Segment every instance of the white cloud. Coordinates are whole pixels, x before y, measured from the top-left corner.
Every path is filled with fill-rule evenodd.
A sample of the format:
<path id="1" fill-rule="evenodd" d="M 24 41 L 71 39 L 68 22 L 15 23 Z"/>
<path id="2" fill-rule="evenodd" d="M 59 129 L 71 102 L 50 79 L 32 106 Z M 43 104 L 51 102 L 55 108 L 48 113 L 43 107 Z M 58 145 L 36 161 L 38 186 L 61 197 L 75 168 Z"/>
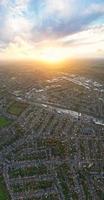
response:
<path id="1" fill-rule="evenodd" d="M 78 33 L 64 37 L 58 40 L 59 44 L 65 47 L 65 45 L 68 50 L 69 48 L 72 54 L 73 55 L 77 57 L 78 56 L 85 56 L 91 57 L 98 56 L 101 54 L 99 53 L 98 55 L 98 49 L 102 49 L 102 53 L 104 50 L 104 25 L 100 25 L 102 26 L 91 26 L 87 29 Z"/>
<path id="2" fill-rule="evenodd" d="M 6 13 L 5 20 L 3 24 L 2 29 L 0 29 L 0 38 L 3 42 L 8 44 L 8 42 L 14 41 L 16 36 L 18 36 L 27 40 L 28 39 L 32 36 L 29 35 L 31 34 L 32 24 L 26 17 L 23 13 L 28 6 L 29 0 L 16 0 L 15 4 L 9 0 L 8 1 L 4 0 L 1 2 L 8 8 Z"/>
<path id="3" fill-rule="evenodd" d="M 56 14 L 58 16 L 62 19 L 66 19 L 66 22 L 68 19 L 68 21 L 72 19 L 77 14 L 78 17 L 82 11 L 80 13 L 79 10 L 81 6 L 83 11 L 83 8 L 85 8 L 85 3 L 82 3 L 82 0 L 44 0 L 42 1 L 43 3 L 42 17 L 45 18 L 45 17 L 53 15 L 54 18 Z"/>
<path id="4" fill-rule="evenodd" d="M 99 14 L 99 13 L 104 15 L 104 3 L 99 4 L 95 3 L 93 4 L 92 4 L 85 10 L 85 14 L 87 14 L 87 15 L 92 13 L 95 14 L 93 13 L 98 14 Z"/>
<path id="5" fill-rule="evenodd" d="M 104 24 L 100 25 L 92 26 L 90 26 L 86 29 L 78 33 L 64 37 L 61 39 L 58 40 L 63 42 L 67 43 L 66 42 L 77 45 L 78 43 L 78 45 L 84 43 L 84 44 L 87 43 L 89 44 L 90 42 L 90 44 L 95 43 L 95 44 L 100 42 L 104 42 Z"/>

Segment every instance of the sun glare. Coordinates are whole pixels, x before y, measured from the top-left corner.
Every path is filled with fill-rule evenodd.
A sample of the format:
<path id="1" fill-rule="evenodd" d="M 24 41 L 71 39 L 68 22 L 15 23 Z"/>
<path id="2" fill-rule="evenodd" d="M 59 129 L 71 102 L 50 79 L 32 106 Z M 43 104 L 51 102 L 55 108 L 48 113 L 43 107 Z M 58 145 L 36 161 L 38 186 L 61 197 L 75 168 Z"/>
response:
<path id="1" fill-rule="evenodd" d="M 64 61 L 67 57 L 66 52 L 61 51 L 61 49 L 55 48 L 50 48 L 46 50 L 45 49 L 43 53 L 41 53 L 40 57 L 39 55 L 40 59 L 41 60 L 48 63 L 58 63 Z"/>
<path id="2" fill-rule="evenodd" d="M 42 56 L 41 56 L 40 60 L 41 58 L 41 60 L 46 62 L 51 63 L 61 62 L 63 59 L 63 58 L 57 55 L 54 55 L 46 54 Z"/>

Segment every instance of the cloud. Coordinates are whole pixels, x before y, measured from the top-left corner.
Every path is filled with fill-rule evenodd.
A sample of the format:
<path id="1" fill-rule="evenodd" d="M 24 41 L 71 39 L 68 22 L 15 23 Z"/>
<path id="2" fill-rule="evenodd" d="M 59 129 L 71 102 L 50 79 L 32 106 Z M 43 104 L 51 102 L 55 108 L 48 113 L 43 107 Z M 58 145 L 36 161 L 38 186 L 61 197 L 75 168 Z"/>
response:
<path id="1" fill-rule="evenodd" d="M 56 38 L 63 37 L 61 36 L 72 34 L 80 31 L 86 28 L 86 27 L 97 19 L 103 16 L 104 16 L 104 11 L 103 13 L 104 7 L 104 3 L 99 3 L 101 4 L 95 3 L 91 3 L 87 5 L 86 1 L 85 0 L 83 4 L 81 0 L 57 0 L 58 1 L 52 0 L 54 1 L 48 0 L 43 0 L 43 3 L 41 9 L 41 13 L 39 10 L 38 13 L 37 24 L 35 24 L 33 29 L 32 29 L 34 37 L 34 41 L 36 37 L 36 41 L 37 39 L 35 34 L 35 30 L 37 30 L 37 34 L 39 34 L 39 40 L 42 39 L 44 34 L 44 37 Z M 39 21 L 40 19 L 41 21 L 41 22 Z"/>
<path id="2" fill-rule="evenodd" d="M 46 52 L 49 45 L 50 47 L 50 52 L 57 47 L 60 53 L 59 47 L 63 52 L 62 47 L 67 54 L 69 50 L 73 52 L 79 51 L 79 46 L 84 47 L 82 48 L 88 47 L 92 45 L 92 52 L 96 49 L 103 49 L 104 43 L 103 39 L 104 31 L 104 26 L 102 25 L 97 27 L 93 25 L 97 19 L 101 20 L 104 16 L 104 5 L 103 1 L 99 0 L 93 0 L 89 1 L 85 0 L 82 3 L 82 0 L 21 0 L 1 0 L 0 3 L 0 52 L 6 53 L 10 56 L 9 52 L 15 51 L 19 54 L 26 55 L 28 50 L 32 54 L 36 54 L 36 53 L 44 55 L 43 51 L 46 50 Z M 74 51 L 74 47 L 76 50 Z"/>
<path id="3" fill-rule="evenodd" d="M 59 44 L 65 48 L 65 47 L 71 51 L 73 55 L 77 57 L 78 56 L 84 56 L 93 57 L 101 55 L 103 55 L 104 49 L 104 25 L 99 25 L 94 26 L 90 26 L 85 30 L 79 32 L 72 35 L 66 36 L 58 40 Z"/>
<path id="4" fill-rule="evenodd" d="M 86 29 L 80 32 L 76 33 L 75 34 L 66 36 L 58 40 L 63 43 L 62 44 L 62 45 L 66 45 L 66 46 L 71 44 L 72 45 L 79 45 L 83 44 L 81 45 L 85 44 L 83 45 L 87 44 L 91 44 L 89 45 L 100 43 L 104 44 L 104 25 L 102 24 L 103 25 L 90 26 Z"/>
<path id="5" fill-rule="evenodd" d="M 103 15 L 104 15 L 104 3 L 91 3 L 87 5 L 86 1 L 77 0 L 47 0 L 39 1 L 41 0 L 36 1 L 32 0 L 2 0 L 2 4 L 3 4 L 6 10 L 5 19 L 4 23 L 2 25 L 2 30 L 0 31 L 1 39 L 1 40 L 10 41 L 14 39 L 17 35 L 22 37 L 27 35 L 31 40 L 35 41 L 42 40 L 48 37 L 49 38 L 57 38 L 61 37 L 65 35 L 73 34 L 82 30 L 95 20 Z"/>
<path id="6" fill-rule="evenodd" d="M 12 2 L 14 1 L 7 1 L 3 0 L 2 3 L 5 8 L 5 13 L 3 17 L 2 15 L 2 19 L 3 23 L 1 23 L 0 36 L 0 40 L 5 43 L 13 42 L 18 35 L 20 37 L 28 40 L 31 29 L 32 24 L 31 23 L 24 14 L 24 13 L 27 9 L 29 1 L 27 0 L 15 0 L 15 3 Z"/>
<path id="7" fill-rule="evenodd" d="M 102 57 L 103 55 L 104 57 L 104 49 L 97 49 L 96 53 L 97 55 Z"/>
<path id="8" fill-rule="evenodd" d="M 21 39 L 21 37 L 16 37 L 14 41 L 10 43 L 9 44 L 9 45 L 4 47 L 4 50 L 0 53 L 1 57 L 6 54 L 8 58 L 12 58 L 12 57 L 16 58 L 18 55 L 18 58 L 31 59 L 35 59 L 39 58 L 44 60 L 48 58 L 48 59 L 52 60 L 54 58 L 55 60 L 64 58 L 77 57 L 99 57 L 103 56 L 104 48 L 104 25 L 100 26 L 91 26 L 87 29 L 78 33 L 72 34 L 74 35 L 69 35 L 62 38 L 60 38 L 56 40 L 52 40 L 46 39 L 46 40 L 35 43 L 31 41 L 29 42 L 25 40 Z"/>
<path id="9" fill-rule="evenodd" d="M 91 4 L 90 7 L 87 8 L 85 14 L 88 14 L 86 15 L 93 13 L 93 14 L 96 13 L 96 14 L 100 14 L 104 15 L 104 3 L 99 4 L 95 3 L 93 4 Z"/>

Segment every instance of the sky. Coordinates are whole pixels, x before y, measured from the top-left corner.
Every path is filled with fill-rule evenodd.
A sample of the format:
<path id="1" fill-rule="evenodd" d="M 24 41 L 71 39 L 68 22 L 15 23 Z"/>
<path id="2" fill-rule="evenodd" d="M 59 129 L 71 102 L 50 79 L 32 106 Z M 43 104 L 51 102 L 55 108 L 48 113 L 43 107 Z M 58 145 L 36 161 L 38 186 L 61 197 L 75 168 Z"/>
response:
<path id="1" fill-rule="evenodd" d="M 91 58 L 104 57 L 104 0 L 0 0 L 0 60 L 16 59 L 43 60 L 49 62 L 55 62 L 60 60 L 80 57 Z"/>

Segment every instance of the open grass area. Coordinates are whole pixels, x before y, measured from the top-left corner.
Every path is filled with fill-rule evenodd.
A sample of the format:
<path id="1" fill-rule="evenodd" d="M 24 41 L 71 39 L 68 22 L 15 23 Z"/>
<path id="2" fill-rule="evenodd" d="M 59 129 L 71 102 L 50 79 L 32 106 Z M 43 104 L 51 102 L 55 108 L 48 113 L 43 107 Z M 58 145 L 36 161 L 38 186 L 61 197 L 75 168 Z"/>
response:
<path id="1" fill-rule="evenodd" d="M 0 200 L 10 200 L 10 196 L 8 191 L 7 190 L 4 180 L 3 176 L 0 176 Z"/>
<path id="2" fill-rule="evenodd" d="M 27 108 L 27 106 L 29 105 L 23 102 L 15 101 L 15 103 L 14 101 L 12 105 L 10 105 L 10 106 L 7 111 L 9 111 L 7 112 L 13 115 L 18 116 Z"/>
<path id="3" fill-rule="evenodd" d="M 7 126 L 11 124 L 11 120 L 8 119 L 4 117 L 0 117 L 0 128 L 6 127 Z"/>

